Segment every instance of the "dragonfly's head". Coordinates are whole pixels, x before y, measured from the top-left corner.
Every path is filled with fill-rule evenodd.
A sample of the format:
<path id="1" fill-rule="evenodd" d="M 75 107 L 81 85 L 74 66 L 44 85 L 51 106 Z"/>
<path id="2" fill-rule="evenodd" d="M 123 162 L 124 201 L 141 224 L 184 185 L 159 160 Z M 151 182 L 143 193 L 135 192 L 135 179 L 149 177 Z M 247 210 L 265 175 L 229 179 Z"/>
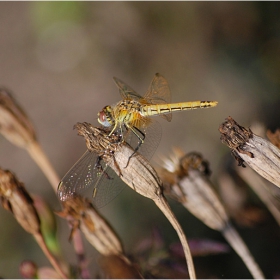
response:
<path id="1" fill-rule="evenodd" d="M 102 125 L 106 127 L 110 127 L 114 125 L 114 119 L 113 115 L 112 108 L 111 106 L 105 106 L 98 114 L 98 122 Z"/>

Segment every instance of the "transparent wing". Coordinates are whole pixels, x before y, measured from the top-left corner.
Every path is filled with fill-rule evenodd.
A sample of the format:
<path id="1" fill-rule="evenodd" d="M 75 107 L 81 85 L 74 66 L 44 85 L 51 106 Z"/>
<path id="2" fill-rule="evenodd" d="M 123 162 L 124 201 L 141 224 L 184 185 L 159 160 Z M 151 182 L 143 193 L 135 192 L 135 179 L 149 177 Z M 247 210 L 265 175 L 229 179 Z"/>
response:
<path id="1" fill-rule="evenodd" d="M 157 73 L 156 73 L 146 93 L 143 98 L 147 104 L 166 104 L 171 103 L 171 94 L 169 86 L 167 81 L 161 74 Z M 167 114 L 161 115 L 160 116 L 168 121 L 171 121 L 172 117 L 171 113 Z"/>
<path id="2" fill-rule="evenodd" d="M 91 152 L 87 150 L 82 156 L 72 167 L 66 174 L 62 179 L 58 187 L 57 194 L 60 200 L 64 201 L 72 198 L 75 193 L 79 193 L 88 188 L 89 188 L 95 184 L 98 178 L 98 175 L 96 171 L 95 166 L 98 156 L 96 153 Z"/>
<path id="3" fill-rule="evenodd" d="M 116 84 L 123 99 L 133 99 L 143 104 L 167 104 L 171 102 L 171 95 L 167 80 L 160 74 L 156 73 L 147 91 L 143 97 L 137 93 L 130 87 L 125 83 L 119 79 L 115 77 L 113 78 Z M 170 114 L 165 114 L 159 116 L 169 121 L 171 121 L 172 117 L 172 113 L 168 113 Z"/>
<path id="4" fill-rule="evenodd" d="M 97 191 L 94 191 L 93 203 L 97 209 L 105 206 L 106 205 L 111 201 L 122 191 L 126 184 L 122 181 L 118 175 L 107 165 L 99 179 L 95 187 Z"/>
<path id="5" fill-rule="evenodd" d="M 156 73 L 148 89 L 143 98 L 149 103 L 154 104 L 160 104 L 171 103 L 171 95 L 167 80 L 160 74 Z"/>
<path id="6" fill-rule="evenodd" d="M 143 97 L 137 93 L 129 86 L 125 83 L 119 79 L 115 77 L 113 78 L 116 84 L 119 89 L 119 91 L 123 99 L 133 99 L 138 101 L 142 99 L 143 99 Z"/>
<path id="7" fill-rule="evenodd" d="M 75 193 L 88 197 L 93 197 L 93 202 L 97 208 L 103 207 L 117 196 L 121 191 L 125 185 L 125 184 L 113 170 L 102 160 L 98 160 L 98 155 L 94 153 L 87 150 L 83 155 L 66 174 L 62 179 L 58 187 L 57 193 L 60 200 L 64 201 L 72 198 Z M 96 167 L 99 165 L 99 168 Z"/>
<path id="8" fill-rule="evenodd" d="M 145 133 L 144 143 L 140 145 L 138 152 L 148 159 L 151 159 L 160 142 L 162 134 L 162 131 L 161 126 L 157 121 L 153 120 L 152 119 L 146 127 L 144 127 L 140 128 L 140 130 L 144 135 Z M 140 143 L 140 139 L 130 130 L 126 132 L 124 132 L 125 137 L 125 141 L 135 150 L 138 146 Z M 142 138 L 141 132 L 137 134 Z M 122 129 L 125 130 L 125 128 Z"/>

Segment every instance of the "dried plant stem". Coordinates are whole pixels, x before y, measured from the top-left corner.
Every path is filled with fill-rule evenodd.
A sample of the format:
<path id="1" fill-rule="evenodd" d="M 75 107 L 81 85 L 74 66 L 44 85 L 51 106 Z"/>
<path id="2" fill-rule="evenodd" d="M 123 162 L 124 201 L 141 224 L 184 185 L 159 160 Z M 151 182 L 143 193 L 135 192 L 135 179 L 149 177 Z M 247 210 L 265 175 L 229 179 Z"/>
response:
<path id="1" fill-rule="evenodd" d="M 64 279 L 68 279 L 67 275 L 65 273 L 62 269 L 62 268 L 52 254 L 49 250 L 45 242 L 41 233 L 38 233 L 33 235 L 35 238 L 37 242 L 46 256 L 49 260 L 52 265 L 59 275 Z"/>
<path id="2" fill-rule="evenodd" d="M 173 213 L 165 197 L 161 196 L 154 200 L 155 203 L 164 214 L 171 224 L 176 231 L 181 242 L 184 252 L 188 268 L 189 274 L 191 279 L 196 279 L 196 275 L 192 257 L 190 249 L 188 244 L 187 239 L 179 223 Z"/>
<path id="3" fill-rule="evenodd" d="M 240 237 L 240 236 L 234 228 L 230 225 L 229 225 L 223 230 L 223 234 L 226 239 L 231 245 L 246 265 L 252 275 L 255 279 L 263 279 L 265 278 L 257 263 L 255 262 L 253 257 L 248 249 L 246 245 Z"/>
<path id="4" fill-rule="evenodd" d="M 57 191 L 57 187 L 60 181 L 59 177 L 49 161 L 41 147 L 39 143 L 35 141 L 32 142 L 32 143 L 28 145 L 27 149 L 30 155 L 38 165 L 49 181 L 55 192 Z"/>

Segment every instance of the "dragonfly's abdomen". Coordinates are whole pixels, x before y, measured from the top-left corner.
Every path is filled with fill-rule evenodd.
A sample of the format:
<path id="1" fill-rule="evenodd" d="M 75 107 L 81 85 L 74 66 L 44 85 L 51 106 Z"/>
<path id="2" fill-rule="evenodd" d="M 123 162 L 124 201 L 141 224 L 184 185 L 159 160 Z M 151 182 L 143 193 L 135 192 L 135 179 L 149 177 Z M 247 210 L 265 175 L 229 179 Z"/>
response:
<path id="1" fill-rule="evenodd" d="M 141 114 L 144 116 L 149 116 L 165 114 L 171 113 L 176 111 L 191 110 L 193 109 L 208 108 L 216 106 L 218 102 L 214 101 L 193 101 L 189 102 L 176 103 L 168 104 L 147 105 L 142 106 L 141 110 Z"/>

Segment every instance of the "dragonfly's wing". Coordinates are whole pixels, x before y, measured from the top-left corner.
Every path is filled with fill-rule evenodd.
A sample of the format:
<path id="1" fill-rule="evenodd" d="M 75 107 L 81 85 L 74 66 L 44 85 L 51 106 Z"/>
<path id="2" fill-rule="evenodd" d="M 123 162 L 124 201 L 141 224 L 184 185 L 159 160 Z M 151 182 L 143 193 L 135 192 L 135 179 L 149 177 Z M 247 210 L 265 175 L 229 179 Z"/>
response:
<path id="1" fill-rule="evenodd" d="M 157 121 L 153 120 L 151 120 L 148 125 L 140 128 L 141 132 L 145 134 L 145 137 L 144 142 L 140 147 L 138 151 L 141 154 L 148 159 L 151 159 L 160 142 L 162 134 L 162 131 L 161 126 Z M 131 130 L 129 130 L 126 135 L 125 140 L 134 150 L 139 146 L 140 140 Z M 139 132 L 139 135 L 142 139 L 142 136 Z"/>
<path id="2" fill-rule="evenodd" d="M 119 91 L 123 99 L 133 99 L 138 101 L 139 100 L 143 99 L 143 97 L 137 93 L 129 86 L 125 83 L 119 79 L 115 77 L 113 78 L 116 84 L 119 89 Z"/>
<path id="3" fill-rule="evenodd" d="M 156 73 L 148 89 L 143 98 L 152 104 L 160 104 L 171 103 L 171 95 L 167 80 L 160 74 Z"/>
<path id="4" fill-rule="evenodd" d="M 148 104 L 166 104 L 171 103 L 171 95 L 167 80 L 160 74 L 156 73 L 146 93 L 143 98 Z M 172 113 L 167 113 L 169 114 L 159 115 L 169 121 L 171 121 L 172 117 Z"/>
<path id="5" fill-rule="evenodd" d="M 94 153 L 87 150 L 83 155 L 73 166 L 66 174 L 62 179 L 58 187 L 57 194 L 60 200 L 64 201 L 72 198 L 75 193 L 81 193 L 95 184 L 98 178 L 98 174 L 96 171 L 95 167 L 97 160 L 98 154 Z"/>
<path id="6" fill-rule="evenodd" d="M 123 189 L 126 184 L 120 179 L 119 174 L 117 174 L 107 165 L 104 169 L 104 171 L 96 183 L 94 192 L 93 203 L 97 209 L 103 207 L 116 197 Z"/>
<path id="7" fill-rule="evenodd" d="M 74 194 L 78 194 L 89 197 L 93 197 L 93 201 L 96 207 L 99 208 L 104 206 L 114 198 L 118 195 L 125 185 L 125 184 L 119 177 L 102 159 L 98 161 L 98 154 L 88 151 L 86 151 L 83 155 L 74 165 L 67 173 L 62 179 L 58 187 L 57 193 L 60 200 L 64 201 L 72 198 Z M 97 170 L 97 165 L 100 167 Z"/>

